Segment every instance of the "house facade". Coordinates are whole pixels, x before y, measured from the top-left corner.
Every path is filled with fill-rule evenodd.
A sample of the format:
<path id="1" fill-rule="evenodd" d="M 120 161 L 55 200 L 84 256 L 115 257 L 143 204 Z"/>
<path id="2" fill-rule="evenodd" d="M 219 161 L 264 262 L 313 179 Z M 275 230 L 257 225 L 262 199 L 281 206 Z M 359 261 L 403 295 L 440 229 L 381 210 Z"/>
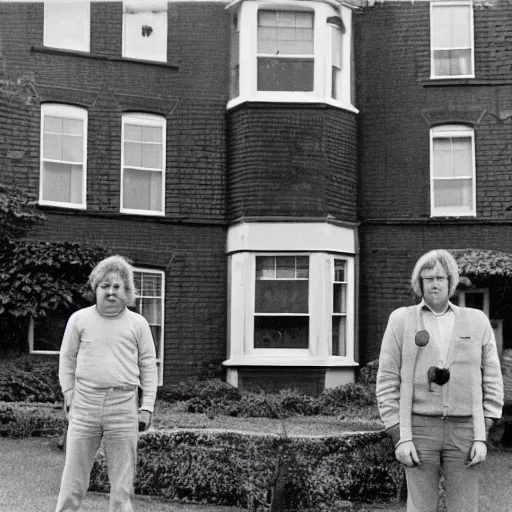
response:
<path id="1" fill-rule="evenodd" d="M 377 357 L 388 316 L 393 309 L 413 302 L 408 284 L 414 263 L 421 254 L 437 247 L 454 251 L 465 278 L 454 300 L 460 304 L 482 309 L 491 318 L 500 351 L 512 347 L 512 319 L 507 256 L 512 250 L 512 177 L 511 168 L 512 74 L 511 47 L 512 7 L 508 2 L 416 1 L 376 3 L 361 10 L 355 18 L 356 74 L 357 106 L 359 110 L 359 194 L 358 213 L 361 250 L 360 307 L 360 335 L 366 361 Z"/>
<path id="2" fill-rule="evenodd" d="M 19 0 L 0 3 L 0 181 L 21 185 L 35 196 L 48 221 L 26 235 L 34 239 L 65 240 L 102 245 L 131 259 L 136 269 L 137 309 L 150 322 L 158 354 L 160 383 L 170 383 L 198 374 L 205 363 L 222 362 L 228 382 L 238 387 L 297 387 L 312 393 L 352 381 L 360 364 L 376 358 L 390 311 L 413 301 L 407 283 L 416 258 L 429 249 L 444 246 L 471 263 L 456 301 L 483 309 L 491 318 L 502 347 L 507 347 L 508 319 L 507 280 L 497 272 L 471 272 L 471 264 L 490 251 L 512 252 L 510 237 L 512 223 L 511 150 L 508 143 L 512 120 L 512 50 L 510 46 L 512 8 L 506 1 L 483 4 L 461 0 L 368 3 L 309 0 L 168 1 L 164 0 Z M 45 324 L 31 322 L 26 337 L 31 354 L 55 358 L 66 317 L 57 315 Z"/>

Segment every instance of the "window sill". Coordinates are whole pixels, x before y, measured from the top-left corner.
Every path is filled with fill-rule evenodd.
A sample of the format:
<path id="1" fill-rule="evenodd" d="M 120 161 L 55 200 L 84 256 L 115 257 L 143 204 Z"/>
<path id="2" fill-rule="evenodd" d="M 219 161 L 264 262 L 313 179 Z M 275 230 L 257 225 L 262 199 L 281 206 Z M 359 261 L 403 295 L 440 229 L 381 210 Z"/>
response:
<path id="1" fill-rule="evenodd" d="M 86 204 L 68 204 L 59 202 L 55 202 L 43 201 L 40 200 L 38 204 L 41 207 L 55 208 L 67 210 L 86 210 L 87 207 Z"/>
<path id="2" fill-rule="evenodd" d="M 471 86 L 481 86 L 504 85 L 512 85 L 512 81 L 510 78 L 506 79 L 502 78 L 494 78 L 480 79 L 474 78 L 463 77 L 459 78 L 448 78 L 444 79 L 438 78 L 421 78 L 416 81 L 424 87 L 439 87 L 460 86 L 464 85 Z"/>
<path id="3" fill-rule="evenodd" d="M 359 114 L 359 110 L 352 105 L 329 98 L 322 99 L 315 96 L 310 96 L 305 94 L 297 95 L 289 95 L 281 93 L 282 94 L 267 95 L 239 96 L 227 102 L 226 110 L 230 110 L 246 103 L 253 105 L 257 105 L 268 106 L 269 103 L 274 104 L 279 104 L 283 106 L 292 104 L 299 105 L 306 105 L 314 107 L 323 106 L 321 107 L 329 106 Z"/>
<path id="4" fill-rule="evenodd" d="M 175 71 L 179 71 L 179 65 L 167 62 L 147 60 L 118 56 L 109 56 L 101 54 L 81 51 L 64 49 L 41 46 L 31 46 L 31 52 L 38 53 L 50 54 L 79 57 L 88 59 L 109 61 L 114 62 L 120 62 L 133 63 L 145 65 L 149 65 L 169 69 Z"/>
<path id="5" fill-rule="evenodd" d="M 228 359 L 221 364 L 227 367 L 252 366 L 300 367 L 355 367 L 360 364 L 348 357 L 330 357 L 326 358 L 308 357 L 290 357 L 286 358 L 280 357 L 263 357 L 247 356 L 245 357 Z"/>

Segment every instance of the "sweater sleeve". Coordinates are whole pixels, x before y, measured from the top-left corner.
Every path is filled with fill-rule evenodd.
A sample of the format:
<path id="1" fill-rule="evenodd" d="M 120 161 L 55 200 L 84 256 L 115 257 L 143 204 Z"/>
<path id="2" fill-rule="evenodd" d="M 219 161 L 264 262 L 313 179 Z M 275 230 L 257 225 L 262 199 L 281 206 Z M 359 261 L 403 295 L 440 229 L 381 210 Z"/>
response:
<path id="1" fill-rule="evenodd" d="M 140 373 L 140 378 L 142 390 L 142 400 L 141 409 L 153 412 L 155 403 L 158 380 L 156 361 L 156 352 L 152 334 L 148 323 L 145 318 L 141 317 L 138 347 L 138 361 Z"/>
<path id="2" fill-rule="evenodd" d="M 487 324 L 484 334 L 484 342 L 482 348 L 482 381 L 483 399 L 484 417 L 498 419 L 501 417 L 504 400 L 503 380 L 500 365 L 495 339 L 489 320 L 485 319 Z"/>
<path id="3" fill-rule="evenodd" d="M 59 358 L 59 380 L 61 387 L 63 393 L 75 388 L 75 377 L 77 361 L 77 356 L 80 344 L 80 338 L 77 324 L 79 312 L 75 312 L 69 319 L 66 326 L 60 351 Z"/>
<path id="4" fill-rule="evenodd" d="M 403 314 L 402 308 L 391 313 L 382 341 L 377 378 L 376 392 L 379 412 L 386 429 L 389 429 L 394 426 L 399 424 L 400 375 L 401 359 L 401 345 L 400 320 Z"/>

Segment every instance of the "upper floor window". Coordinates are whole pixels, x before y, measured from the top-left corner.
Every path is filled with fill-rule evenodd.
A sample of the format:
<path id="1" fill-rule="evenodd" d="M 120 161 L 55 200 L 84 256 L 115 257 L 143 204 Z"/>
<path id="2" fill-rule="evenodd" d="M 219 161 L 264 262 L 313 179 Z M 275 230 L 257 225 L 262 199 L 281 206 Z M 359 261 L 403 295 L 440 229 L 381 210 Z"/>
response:
<path id="1" fill-rule="evenodd" d="M 257 91 L 312 91 L 314 87 L 314 13 L 309 11 L 267 10 L 262 9 L 258 11 L 257 50 Z"/>
<path id="2" fill-rule="evenodd" d="M 134 268 L 135 300 L 135 311 L 142 315 L 149 323 L 156 349 L 157 364 L 159 375 L 159 384 L 163 384 L 163 360 L 164 338 L 164 305 L 165 289 L 164 272 L 157 270 Z"/>
<path id="3" fill-rule="evenodd" d="M 50 47 L 89 52 L 90 48 L 90 0 L 45 0 L 44 21 L 44 45 Z"/>
<path id="4" fill-rule="evenodd" d="M 166 122 L 165 118 L 153 115 L 132 113 L 124 115 L 122 125 L 122 158 L 121 181 L 121 212 L 141 214 L 163 215 L 165 210 L 165 156 Z"/>
<path id="5" fill-rule="evenodd" d="M 166 62 L 167 60 L 167 0 L 124 0 L 123 5 L 123 57 Z"/>
<path id="6" fill-rule="evenodd" d="M 230 61 L 231 71 L 230 102 L 228 107 L 247 101 L 290 102 L 324 102 L 355 110 L 351 103 L 351 58 L 351 25 L 352 13 L 349 7 L 341 6 L 339 11 L 328 2 L 304 0 L 285 3 L 255 0 L 244 0 L 232 6 L 231 57 Z"/>
<path id="7" fill-rule="evenodd" d="M 66 105 L 52 104 L 42 104 L 41 109 L 40 186 L 39 199 L 40 204 L 78 208 L 86 208 L 86 165 L 87 143 L 87 110 Z"/>
<path id="8" fill-rule="evenodd" d="M 443 125 L 431 129 L 431 216 L 476 216 L 476 211 L 474 130 L 467 126 L 459 125 Z"/>
<path id="9" fill-rule="evenodd" d="M 465 1 L 446 1 L 440 2 L 434 1 L 431 4 L 431 78 L 449 78 L 474 77 L 473 14 L 472 3 Z"/>

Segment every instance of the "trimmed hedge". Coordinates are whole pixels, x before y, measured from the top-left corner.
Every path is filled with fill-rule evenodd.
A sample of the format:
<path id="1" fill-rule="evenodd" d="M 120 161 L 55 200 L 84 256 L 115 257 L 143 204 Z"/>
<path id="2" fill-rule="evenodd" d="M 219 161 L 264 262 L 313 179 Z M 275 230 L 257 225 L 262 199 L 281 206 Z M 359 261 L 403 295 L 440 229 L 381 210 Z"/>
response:
<path id="1" fill-rule="evenodd" d="M 323 437 L 288 437 L 273 435 L 257 435 L 239 432 L 217 431 L 150 431 L 142 435 L 139 442 L 136 494 L 159 496 L 185 502 L 207 503 L 242 507 L 254 512 L 270 510 L 272 499 L 281 500 L 285 510 L 297 512 L 309 510 L 319 511 L 330 510 L 341 500 L 372 501 L 394 499 L 402 492 L 404 481 L 403 469 L 395 459 L 390 438 L 383 432 L 365 432 Z M 105 456 L 100 452 L 95 462 L 91 477 L 91 490 L 109 492 Z"/>
<path id="2" fill-rule="evenodd" d="M 41 407 L 17 404 L 0 404 L 0 435 L 5 437 L 22 438 L 37 436 L 52 436 L 61 435 L 66 427 L 67 421 L 62 410 L 57 410 L 50 407 Z"/>
<path id="3" fill-rule="evenodd" d="M 3 353 L 0 362 L 0 401 L 9 402 L 54 403 L 62 402 L 63 398 L 58 380 L 58 357 L 47 357 Z"/>

